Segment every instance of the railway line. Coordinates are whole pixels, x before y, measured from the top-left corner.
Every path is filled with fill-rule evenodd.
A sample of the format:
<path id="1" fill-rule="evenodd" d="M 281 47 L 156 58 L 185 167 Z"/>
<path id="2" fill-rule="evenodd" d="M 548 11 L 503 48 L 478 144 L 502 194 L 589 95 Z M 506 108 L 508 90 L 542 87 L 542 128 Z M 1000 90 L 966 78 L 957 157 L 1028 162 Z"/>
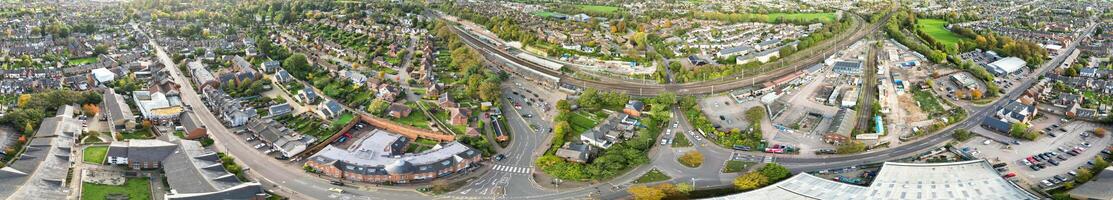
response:
<path id="1" fill-rule="evenodd" d="M 747 77 L 743 77 L 744 74 L 736 74 L 725 78 L 698 82 L 677 84 L 633 83 L 625 81 L 597 80 L 583 79 L 567 75 L 557 70 L 520 58 L 493 44 L 484 41 L 458 27 L 453 29 L 467 44 L 479 50 L 486 56 L 495 55 L 506 61 L 505 65 L 514 65 L 522 67 L 526 71 L 531 71 L 555 80 L 555 85 L 568 86 L 573 86 L 577 88 L 594 88 L 606 91 L 617 91 L 636 96 L 651 96 L 665 92 L 671 92 L 681 95 L 691 95 L 708 94 L 741 88 L 763 83 L 804 69 L 815 64 L 820 63 L 827 57 L 838 51 L 846 48 L 855 42 L 879 30 L 890 18 L 893 12 L 889 12 L 876 23 L 870 24 L 868 28 L 857 28 L 854 33 L 844 39 L 835 41 L 829 40 L 817 47 L 822 47 L 826 44 L 835 43 L 821 53 L 806 55 L 803 59 L 792 61 L 782 59 L 777 62 L 766 63 L 763 68 L 774 65 L 784 65 L 775 69 L 759 75 Z M 857 27 L 865 23 L 862 18 L 855 15 L 851 15 Z"/>

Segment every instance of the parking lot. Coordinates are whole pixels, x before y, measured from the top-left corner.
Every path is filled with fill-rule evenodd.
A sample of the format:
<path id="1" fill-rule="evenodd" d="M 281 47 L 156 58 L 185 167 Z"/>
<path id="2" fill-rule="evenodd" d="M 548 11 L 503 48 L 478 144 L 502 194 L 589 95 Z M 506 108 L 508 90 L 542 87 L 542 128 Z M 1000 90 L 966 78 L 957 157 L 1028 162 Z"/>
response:
<path id="1" fill-rule="evenodd" d="M 747 101 L 740 104 L 736 103 L 729 96 L 717 96 L 709 97 L 699 100 L 699 104 L 703 112 L 713 124 L 727 128 L 738 128 L 743 129 L 749 126 L 745 118 L 745 113 L 746 109 L 756 106 L 760 106 L 762 104 L 758 101 Z"/>
<path id="2" fill-rule="evenodd" d="M 1048 123 L 1051 119 L 1046 119 L 1036 122 L 1033 131 L 1043 131 L 1048 128 L 1047 133 L 1035 141 L 1022 141 L 1020 145 L 999 143 L 982 137 L 977 137 L 966 142 L 958 147 L 963 148 L 970 148 L 975 156 L 1008 164 L 1008 172 L 1002 172 L 1002 174 L 1013 172 L 1021 179 L 1030 184 L 1048 186 L 1040 182 L 1058 175 L 1062 178 L 1074 178 L 1067 174 L 1089 163 L 1094 157 L 1103 154 L 1102 151 L 1110 145 L 1110 137 L 1098 138 L 1091 133 L 1098 125 L 1087 122 L 1066 122 Z"/>

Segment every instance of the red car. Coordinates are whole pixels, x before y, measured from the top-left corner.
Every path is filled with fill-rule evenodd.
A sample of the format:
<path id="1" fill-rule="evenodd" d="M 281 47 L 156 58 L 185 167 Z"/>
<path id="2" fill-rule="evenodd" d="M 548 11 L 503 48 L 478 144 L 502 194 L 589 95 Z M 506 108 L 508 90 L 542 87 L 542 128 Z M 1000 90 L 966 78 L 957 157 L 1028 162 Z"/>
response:
<path id="1" fill-rule="evenodd" d="M 1016 174 L 1011 172 L 1003 176 L 1003 178 L 1010 178 L 1016 176 Z"/>

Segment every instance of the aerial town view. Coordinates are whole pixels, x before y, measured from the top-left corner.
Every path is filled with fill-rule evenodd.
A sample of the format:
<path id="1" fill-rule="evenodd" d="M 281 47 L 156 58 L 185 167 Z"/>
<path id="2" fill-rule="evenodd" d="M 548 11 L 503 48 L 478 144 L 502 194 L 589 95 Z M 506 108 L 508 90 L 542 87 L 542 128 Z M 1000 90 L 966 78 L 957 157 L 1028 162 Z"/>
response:
<path id="1" fill-rule="evenodd" d="M 1000 199 L 1005 200 L 1113 200 L 1113 4 L 1107 0 L 155 0 L 0 0 L 0 189 L 0 200 L 281 200 L 285 199 L 466 200 L 672 200 L 695 199 L 730 200 Z"/>

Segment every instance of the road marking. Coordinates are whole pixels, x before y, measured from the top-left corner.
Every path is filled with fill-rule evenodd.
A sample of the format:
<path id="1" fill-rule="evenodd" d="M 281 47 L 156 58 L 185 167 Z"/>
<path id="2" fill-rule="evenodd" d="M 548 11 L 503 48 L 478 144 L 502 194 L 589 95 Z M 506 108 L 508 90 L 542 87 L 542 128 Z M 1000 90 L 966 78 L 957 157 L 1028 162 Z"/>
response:
<path id="1" fill-rule="evenodd" d="M 495 165 L 494 169 L 498 171 L 501 171 L 510 173 L 527 174 L 532 172 L 532 167 L 518 167 L 502 165 Z"/>

